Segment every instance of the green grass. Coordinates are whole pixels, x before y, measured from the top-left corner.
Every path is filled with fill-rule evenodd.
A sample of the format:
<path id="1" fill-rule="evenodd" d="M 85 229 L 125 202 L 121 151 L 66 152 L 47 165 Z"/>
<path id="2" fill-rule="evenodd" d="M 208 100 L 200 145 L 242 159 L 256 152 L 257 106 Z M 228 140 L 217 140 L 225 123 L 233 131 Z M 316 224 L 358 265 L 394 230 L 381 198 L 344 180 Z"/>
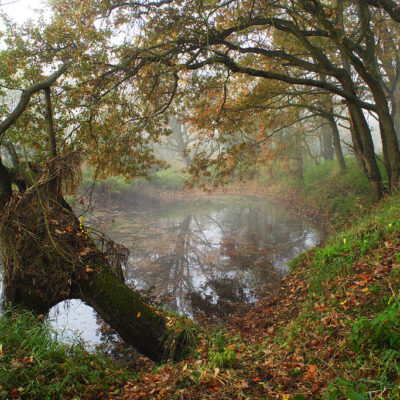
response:
<path id="1" fill-rule="evenodd" d="M 179 171 L 168 169 L 156 172 L 147 179 L 145 178 L 136 178 L 131 181 L 122 176 L 112 176 L 100 181 L 96 181 L 95 192 L 99 194 L 112 197 L 122 197 L 131 195 L 138 192 L 142 193 L 147 190 L 164 190 L 179 191 L 183 189 L 185 178 L 184 174 Z M 93 170 L 87 169 L 83 171 L 81 187 L 86 190 L 93 185 Z"/>
<path id="2" fill-rule="evenodd" d="M 1 346 L 0 365 L 0 399 L 16 398 L 33 399 L 42 399 L 87 398 L 88 394 L 98 393 L 112 386 L 117 386 L 119 382 L 129 377 L 133 378 L 133 374 L 122 370 L 102 353 L 92 354 L 87 352 L 80 342 L 68 345 L 57 342 L 54 331 L 43 320 L 26 311 L 19 312 L 15 309 L 7 308 L 0 317 L 0 342 Z"/>
<path id="3" fill-rule="evenodd" d="M 225 368 L 234 367 L 237 361 L 236 353 L 232 346 L 230 346 L 230 340 L 229 335 L 225 333 L 220 329 L 215 329 L 211 336 L 210 341 L 210 346 L 208 350 L 210 365 L 216 367 Z"/>
<path id="4" fill-rule="evenodd" d="M 320 323 L 322 317 L 333 311 L 340 312 L 343 325 L 338 325 L 338 330 L 342 329 L 347 333 L 337 343 L 334 334 L 331 338 L 335 351 L 344 348 L 349 356 L 334 366 L 335 377 L 330 381 L 325 392 L 319 399 L 392 400 L 400 398 L 400 319 L 399 294 L 400 270 L 396 269 L 368 289 L 374 301 L 347 310 L 341 306 L 343 298 L 335 297 L 343 288 L 341 283 L 337 284 L 343 277 L 353 279 L 353 264 L 365 257 L 370 265 L 379 260 L 375 249 L 385 248 L 384 243 L 400 235 L 400 195 L 394 195 L 387 198 L 372 210 L 368 183 L 353 159 L 347 158 L 348 172 L 343 175 L 338 172 L 335 161 L 316 166 L 306 166 L 303 181 L 287 180 L 281 185 L 291 188 L 296 188 L 302 201 L 328 213 L 338 229 L 327 238 L 324 246 L 301 255 L 291 262 L 291 267 L 294 274 L 300 271 L 305 282 L 311 284 L 308 295 L 301 299 L 301 311 L 273 334 L 275 343 L 285 350 L 299 348 L 307 335 L 321 340 L 330 334 L 325 325 Z M 77 396 L 84 399 L 86 394 L 110 385 L 119 379 L 123 381 L 125 374 L 102 355 L 89 355 L 79 344 L 69 347 L 59 344 L 52 339 L 50 329 L 30 314 L 16 314 L 9 310 L 2 316 L 0 328 L 0 341 L 3 345 L 3 354 L 0 360 L 0 398 L 9 398 L 12 390 L 22 388 L 21 394 L 28 398 L 63 398 Z M 200 350 L 207 356 L 207 364 L 201 367 L 214 374 L 216 370 L 227 368 L 237 369 L 243 361 L 239 349 L 244 342 L 218 329 L 209 329 L 194 338 L 192 330 L 186 330 L 186 322 L 171 314 L 175 334 L 169 338 L 171 349 L 178 341 L 193 342 L 198 341 Z M 112 193 L 118 194 L 153 186 L 164 189 L 179 188 L 183 181 L 181 174 L 171 171 L 165 171 L 153 177 L 153 181 L 137 180 L 128 185 L 119 177 L 106 181 Z M 181 379 L 177 384 L 184 388 L 200 384 L 201 368 L 186 368 L 180 372 Z M 320 363 L 315 357 L 312 349 L 303 349 L 307 354 L 307 362 L 311 364 Z M 311 259 L 306 270 L 298 268 L 305 259 Z M 326 311 L 317 311 L 315 304 L 326 304 Z M 359 371 L 371 371 L 370 375 L 364 374 L 364 379 L 358 379 Z M 395 260 L 400 263 L 400 253 L 396 253 Z M 265 349 L 260 345 L 260 360 Z M 300 370 L 295 368 L 292 375 L 300 374 Z M 254 352 L 252 362 L 258 363 Z M 334 363 L 333 357 L 327 361 Z M 391 295 L 392 286 L 395 294 Z M 325 367 L 321 360 L 320 367 Z"/>
<path id="5" fill-rule="evenodd" d="M 310 166 L 305 169 L 303 181 L 297 183 L 300 189 L 300 196 L 303 198 L 320 205 L 322 209 L 329 213 L 335 219 L 344 220 L 358 208 L 360 204 L 368 208 L 372 203 L 369 186 L 368 182 L 361 169 L 358 167 L 354 158 L 347 158 L 347 172 L 341 175 L 334 160 L 318 166 Z"/>
<path id="6" fill-rule="evenodd" d="M 259 182 L 264 185 L 278 184 L 282 191 L 289 190 L 296 190 L 298 199 L 309 207 L 313 207 L 321 213 L 327 215 L 332 226 L 340 227 L 353 215 L 361 214 L 372 205 L 372 199 L 369 184 L 362 170 L 358 166 L 354 157 L 347 156 L 346 159 L 347 170 L 345 174 L 341 174 L 336 161 L 329 161 L 322 163 L 318 166 L 310 162 L 305 162 L 304 166 L 303 179 L 294 179 L 287 175 L 284 170 L 276 168 L 279 172 L 275 172 L 273 179 L 264 171 L 259 172 L 260 177 Z M 383 167 L 381 171 L 384 180 L 387 178 Z"/>
<path id="7" fill-rule="evenodd" d="M 392 400 L 400 398 L 400 301 L 399 290 L 400 274 L 398 268 L 393 268 L 392 273 L 367 288 L 373 301 L 366 305 L 361 304 L 357 307 L 350 307 L 346 312 L 341 306 L 341 302 L 330 297 L 344 289 L 336 283 L 347 276 L 350 286 L 352 282 L 353 264 L 364 258 L 370 266 L 379 261 L 380 254 L 385 252 L 385 241 L 395 241 L 400 233 L 400 196 L 396 194 L 385 199 L 372 210 L 353 219 L 346 229 L 327 238 L 325 246 L 316 249 L 308 254 L 312 261 L 308 263 L 308 267 L 303 276 L 304 280 L 310 283 L 309 296 L 302 308 L 301 314 L 280 332 L 279 341 L 284 344 L 293 341 L 293 332 L 299 332 L 303 320 L 317 320 L 322 317 L 314 308 L 314 303 L 329 303 L 329 309 L 337 308 L 339 312 L 345 312 L 347 317 L 344 321 L 348 327 L 349 333 L 345 346 L 352 355 L 342 369 L 348 372 L 341 374 L 331 381 L 323 398 L 327 400 L 345 399 L 358 400 L 384 399 Z M 307 259 L 306 254 L 302 254 L 291 262 L 292 273 L 296 272 L 301 263 Z M 369 378 L 354 379 L 360 370 L 371 371 Z M 327 334 L 316 329 L 311 333 L 317 337 Z M 393 262 L 400 262 L 400 255 L 395 254 Z M 354 376 L 349 379 L 349 373 Z"/>
<path id="8" fill-rule="evenodd" d="M 400 197 L 396 195 L 388 198 L 381 204 L 379 208 L 363 216 L 358 217 L 352 220 L 351 227 L 341 232 L 328 237 L 325 246 L 316 249 L 313 261 L 313 267 L 310 273 L 311 289 L 318 292 L 323 284 L 339 275 L 348 274 L 354 261 L 364 256 L 371 250 L 380 245 L 384 237 L 394 232 L 400 231 L 400 222 L 398 218 L 400 207 Z M 291 265 L 295 265 L 297 260 L 294 260 Z"/>

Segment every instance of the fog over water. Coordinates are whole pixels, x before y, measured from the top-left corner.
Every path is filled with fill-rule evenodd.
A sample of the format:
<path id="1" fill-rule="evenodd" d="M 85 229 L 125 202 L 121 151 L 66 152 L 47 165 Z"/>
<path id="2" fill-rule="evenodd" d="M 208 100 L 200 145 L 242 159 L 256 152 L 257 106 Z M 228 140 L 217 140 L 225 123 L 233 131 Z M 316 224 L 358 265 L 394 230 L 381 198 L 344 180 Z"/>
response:
<path id="1" fill-rule="evenodd" d="M 280 282 L 288 271 L 287 262 L 304 250 L 318 244 L 321 236 L 318 229 L 270 201 L 247 196 L 227 195 L 171 202 L 156 208 L 148 207 L 131 210 L 110 210 L 98 211 L 88 217 L 88 224 L 104 232 L 114 240 L 130 249 L 129 261 L 124 270 L 127 283 L 153 302 L 164 306 L 169 310 L 176 311 L 194 318 L 198 315 L 206 315 L 217 320 L 227 318 L 243 304 L 253 304 L 262 297 L 274 295 L 279 288 Z M 80 331 L 83 339 L 92 342 L 98 342 L 100 338 L 96 322 L 96 316 L 92 310 L 79 301 L 72 301 L 54 307 L 50 316 L 54 326 L 68 336 L 71 331 Z"/>

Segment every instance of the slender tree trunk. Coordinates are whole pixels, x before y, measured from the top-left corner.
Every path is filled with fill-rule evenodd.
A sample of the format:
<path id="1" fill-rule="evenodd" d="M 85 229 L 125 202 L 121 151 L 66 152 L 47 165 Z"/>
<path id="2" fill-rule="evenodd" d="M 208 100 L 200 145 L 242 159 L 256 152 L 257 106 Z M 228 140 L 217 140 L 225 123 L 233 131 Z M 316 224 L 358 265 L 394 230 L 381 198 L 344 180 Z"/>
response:
<path id="1" fill-rule="evenodd" d="M 397 188 L 400 183 L 400 153 L 393 119 L 390 113 L 388 102 L 382 82 L 382 78 L 375 51 L 376 47 L 376 43 L 374 33 L 371 26 L 371 15 L 369 7 L 364 1 L 358 0 L 359 13 L 361 24 L 365 38 L 365 43 L 366 55 L 364 61 L 365 65 L 353 61 L 353 65 L 370 89 L 376 105 L 381 129 L 382 143 L 386 148 L 385 152 L 390 166 L 390 185 L 391 189 Z"/>
<path id="2" fill-rule="evenodd" d="M 323 124 L 322 129 L 322 154 L 325 160 L 329 161 L 333 160 L 334 156 L 334 149 L 333 144 L 332 131 L 329 126 Z"/>
<path id="3" fill-rule="evenodd" d="M 50 153 L 51 157 L 57 157 L 56 138 L 53 119 L 53 115 L 51 99 L 51 90 L 50 86 L 44 89 L 45 94 L 46 112 L 46 124 L 50 150 Z"/>
<path id="4" fill-rule="evenodd" d="M 388 147 L 386 139 L 386 136 L 384 132 L 384 128 L 380 122 L 380 133 L 382 144 L 382 148 L 384 163 L 385 168 L 387 176 L 387 179 L 390 184 L 391 180 L 391 175 L 392 171 L 391 170 L 391 166 L 388 151 Z"/>
<path id="5" fill-rule="evenodd" d="M 340 140 L 340 136 L 338 128 L 335 119 L 332 114 L 327 117 L 327 118 L 332 131 L 333 146 L 335 151 L 336 158 L 338 162 L 341 173 L 345 173 L 346 169 L 346 165 L 341 145 Z"/>
<path id="6" fill-rule="evenodd" d="M 392 116 L 394 123 L 398 142 L 400 143 L 400 86 L 399 82 L 396 82 L 396 86 L 393 92 L 392 99 Z"/>
<path id="7" fill-rule="evenodd" d="M 370 130 L 362 109 L 354 104 L 348 103 L 348 108 L 352 127 L 351 129 L 353 141 L 353 145 L 362 158 L 362 163 L 364 172 L 370 184 L 372 194 L 374 201 L 378 201 L 383 196 L 382 179 L 377 163 L 375 155 L 374 146 Z M 357 94 L 354 88 L 354 84 L 351 77 L 352 73 L 349 59 L 344 48 L 339 44 L 343 67 L 348 76 L 343 76 L 341 83 L 345 89 L 356 95 Z M 344 0 L 336 0 L 337 18 L 337 22 L 345 32 L 344 19 Z"/>
<path id="8" fill-rule="evenodd" d="M 387 161 L 390 166 L 390 185 L 391 189 L 397 188 L 400 183 L 400 155 L 396 133 L 393 120 L 390 113 L 386 97 L 381 89 L 377 87 L 375 92 L 373 94 L 375 100 L 377 104 L 380 127 L 381 138 L 383 147 L 385 147 L 384 153 L 387 157 Z"/>

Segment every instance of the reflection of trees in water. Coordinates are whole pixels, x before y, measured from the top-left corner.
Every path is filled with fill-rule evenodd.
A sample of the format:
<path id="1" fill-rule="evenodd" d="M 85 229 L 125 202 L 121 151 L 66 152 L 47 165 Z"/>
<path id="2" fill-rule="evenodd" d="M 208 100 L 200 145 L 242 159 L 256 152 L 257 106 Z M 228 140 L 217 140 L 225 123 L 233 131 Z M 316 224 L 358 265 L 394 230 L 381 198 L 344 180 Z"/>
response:
<path id="1" fill-rule="evenodd" d="M 236 309 L 238 305 L 249 302 L 249 288 L 246 281 L 244 282 L 236 278 L 230 278 L 226 276 L 218 279 L 214 278 L 210 279 L 207 284 L 203 286 L 201 291 L 189 292 L 186 297 L 190 303 L 193 314 L 203 313 L 209 316 L 218 316 L 231 315 Z M 206 293 L 211 289 L 211 294 Z"/>
<path id="2" fill-rule="evenodd" d="M 237 302 L 251 302 L 268 292 L 272 292 L 278 287 L 282 276 L 274 266 L 292 257 L 307 247 L 305 243 L 315 241 L 315 231 L 284 211 L 269 206 L 262 206 L 262 202 L 250 202 L 250 205 L 231 205 L 224 208 L 208 210 L 205 214 L 200 207 L 195 211 L 182 208 L 181 215 L 164 216 L 160 218 L 147 214 L 134 220 L 134 229 L 130 240 L 134 245 L 130 261 L 134 267 L 127 269 L 127 279 L 134 281 L 137 287 L 141 289 L 154 288 L 152 294 L 166 303 L 168 307 L 191 315 L 195 312 L 230 313 Z M 123 222 L 124 226 L 129 225 L 129 215 Z M 127 240 L 124 232 L 123 243 Z"/>
<path id="3" fill-rule="evenodd" d="M 138 283 L 139 287 L 154 286 L 157 296 L 167 303 L 170 308 L 191 314 L 191 310 L 184 304 L 185 294 L 196 290 L 197 280 L 207 280 L 211 277 L 219 258 L 217 245 L 213 245 L 201 231 L 192 228 L 197 225 L 195 216 L 190 215 L 178 220 L 170 221 L 169 226 L 164 227 L 165 229 L 157 235 L 146 238 L 139 243 L 132 261 L 135 269 L 127 272 L 128 279 L 133 279 Z"/>
<path id="4" fill-rule="evenodd" d="M 232 214 L 222 213 L 219 224 L 225 227 L 226 236 L 222 246 L 225 251 L 233 257 L 233 261 L 238 258 L 242 263 L 244 260 L 243 254 L 248 255 L 249 262 L 253 263 L 266 258 L 271 262 L 281 259 L 292 258 L 305 249 L 307 242 L 314 242 L 316 239 L 315 229 L 306 225 L 302 221 L 282 210 L 273 207 L 266 210 L 265 208 L 245 208 L 233 210 Z"/>

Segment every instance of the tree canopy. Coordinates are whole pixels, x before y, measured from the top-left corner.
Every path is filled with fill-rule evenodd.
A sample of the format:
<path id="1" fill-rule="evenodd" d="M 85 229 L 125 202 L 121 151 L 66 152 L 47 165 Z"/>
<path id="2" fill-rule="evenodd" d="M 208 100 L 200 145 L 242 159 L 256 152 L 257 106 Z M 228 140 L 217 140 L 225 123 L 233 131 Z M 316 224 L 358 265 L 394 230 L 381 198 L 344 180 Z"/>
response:
<path id="1" fill-rule="evenodd" d="M 191 169 L 194 174 L 201 174 L 209 163 L 221 169 L 239 162 L 261 160 L 275 155 L 277 133 L 303 131 L 307 122 L 323 117 L 334 134 L 336 155 L 344 172 L 345 166 L 341 154 L 338 124 L 345 120 L 351 133 L 352 148 L 359 158 L 376 199 L 381 198 L 384 188 L 366 115 L 372 114 L 379 122 L 385 165 L 390 188 L 397 186 L 400 178 L 400 157 L 397 138 L 398 130 L 398 51 L 394 37 L 398 30 L 398 6 L 392 1 L 299 0 L 293 1 L 220 0 L 204 1 L 81 1 L 73 8 L 70 1 L 51 0 L 52 17 L 18 27 L 8 20 L 4 38 L 6 48 L 2 52 L 3 67 L 1 75 L 5 96 L 23 90 L 18 109 L 3 107 L 2 135 L 20 146 L 28 146 L 39 160 L 49 153 L 48 135 L 43 135 L 46 97 L 40 85 L 51 71 L 62 71 L 52 82 L 51 94 L 57 147 L 60 153 L 79 148 L 85 152 L 87 162 L 97 166 L 102 175 L 121 173 L 131 177 L 149 173 L 159 162 L 154 158 L 153 145 L 170 133 L 168 122 L 177 115 L 197 133 Z"/>

